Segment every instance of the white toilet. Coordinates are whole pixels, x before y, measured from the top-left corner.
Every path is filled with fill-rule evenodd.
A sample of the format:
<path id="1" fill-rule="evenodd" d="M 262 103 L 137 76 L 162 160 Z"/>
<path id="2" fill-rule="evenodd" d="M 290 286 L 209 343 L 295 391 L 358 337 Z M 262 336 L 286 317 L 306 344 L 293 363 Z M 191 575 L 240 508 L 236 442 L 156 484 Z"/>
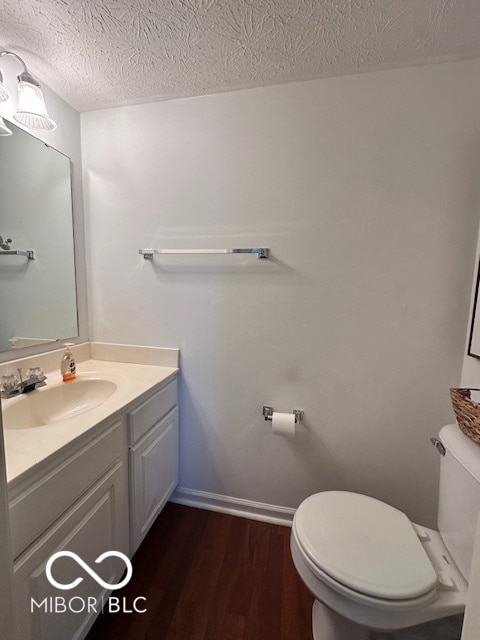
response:
<path id="1" fill-rule="evenodd" d="M 301 503 L 295 514 L 291 534 L 291 554 L 298 573 L 315 598 L 312 617 L 314 640 L 358 640 L 369 637 L 372 629 L 386 631 L 408 627 L 458 613 L 464 610 L 478 514 L 480 510 L 480 447 L 462 434 L 455 424 L 441 428 L 439 448 L 445 451 L 441 459 L 439 496 L 438 531 L 413 524 L 404 513 L 376 499 L 355 493 L 331 491 L 314 494 Z"/>

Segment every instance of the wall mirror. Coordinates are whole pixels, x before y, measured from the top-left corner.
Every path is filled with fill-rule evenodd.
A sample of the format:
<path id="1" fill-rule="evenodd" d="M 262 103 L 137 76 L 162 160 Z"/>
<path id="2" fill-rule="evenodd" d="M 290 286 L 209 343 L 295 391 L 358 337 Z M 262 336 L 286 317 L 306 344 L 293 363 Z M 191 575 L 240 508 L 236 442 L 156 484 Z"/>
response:
<path id="1" fill-rule="evenodd" d="M 17 350 L 25 347 L 78 337 L 77 303 L 75 273 L 71 173 L 71 164 L 69 158 L 23 130 L 7 121 L 11 135 L 0 135 L 0 352 L 10 351 L 14 357 Z"/>

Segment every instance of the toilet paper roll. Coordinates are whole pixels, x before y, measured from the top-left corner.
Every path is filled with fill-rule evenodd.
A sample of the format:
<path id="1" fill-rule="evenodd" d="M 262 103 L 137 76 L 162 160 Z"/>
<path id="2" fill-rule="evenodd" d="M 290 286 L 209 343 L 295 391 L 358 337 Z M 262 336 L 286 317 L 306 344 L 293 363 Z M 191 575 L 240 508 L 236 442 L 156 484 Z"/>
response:
<path id="1" fill-rule="evenodd" d="M 295 416 L 293 413 L 287 413 L 273 412 L 272 417 L 272 429 L 273 433 L 277 435 L 281 435 L 289 437 L 295 437 L 296 433 L 296 429 Z"/>

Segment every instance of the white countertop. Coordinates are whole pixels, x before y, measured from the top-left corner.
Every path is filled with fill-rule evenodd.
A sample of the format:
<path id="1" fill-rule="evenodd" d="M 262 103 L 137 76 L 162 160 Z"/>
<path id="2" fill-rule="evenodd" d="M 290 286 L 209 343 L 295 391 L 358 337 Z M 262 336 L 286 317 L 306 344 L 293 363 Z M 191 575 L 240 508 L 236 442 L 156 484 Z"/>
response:
<path id="1" fill-rule="evenodd" d="M 96 377 L 111 380 L 117 385 L 116 391 L 100 405 L 85 412 L 62 421 L 39 427 L 18 429 L 4 429 L 6 456 L 7 482 L 11 482 L 22 474 L 47 458 L 104 420 L 122 410 L 144 393 L 173 377 L 180 369 L 171 367 L 93 360 L 87 360 L 77 364 L 77 379 Z M 64 383 L 59 372 L 47 372 L 47 386 L 31 392 L 37 394 L 55 385 L 75 384 L 75 381 Z M 2 407 L 7 407 L 9 403 L 16 402 L 22 398 L 2 399 Z"/>

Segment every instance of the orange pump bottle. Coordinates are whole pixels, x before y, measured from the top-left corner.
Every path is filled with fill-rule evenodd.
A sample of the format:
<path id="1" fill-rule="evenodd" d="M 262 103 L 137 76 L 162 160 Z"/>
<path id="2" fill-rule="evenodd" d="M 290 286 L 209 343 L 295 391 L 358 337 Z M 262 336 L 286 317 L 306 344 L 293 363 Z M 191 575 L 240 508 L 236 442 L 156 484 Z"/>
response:
<path id="1" fill-rule="evenodd" d="M 74 380 L 76 376 L 76 365 L 74 357 L 69 348 L 75 345 L 72 343 L 65 343 L 66 350 L 61 362 L 61 368 L 60 368 L 62 376 L 64 382 L 68 382 Z"/>

